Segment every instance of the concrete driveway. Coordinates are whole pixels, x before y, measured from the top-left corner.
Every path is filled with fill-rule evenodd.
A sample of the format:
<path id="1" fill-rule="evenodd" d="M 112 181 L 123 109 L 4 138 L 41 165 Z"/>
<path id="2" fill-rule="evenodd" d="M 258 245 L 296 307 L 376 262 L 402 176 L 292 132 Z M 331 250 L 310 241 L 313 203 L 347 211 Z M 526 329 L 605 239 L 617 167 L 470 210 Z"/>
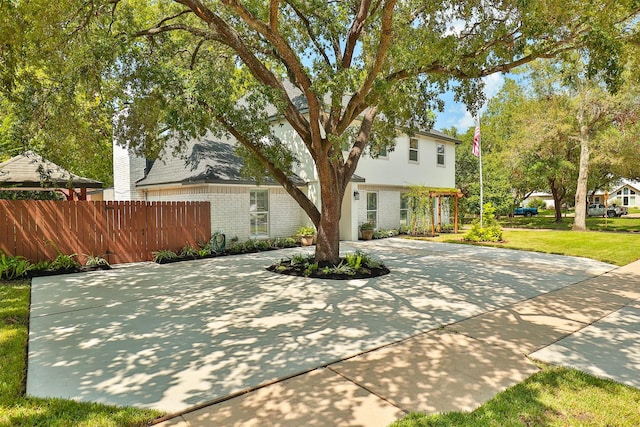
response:
<path id="1" fill-rule="evenodd" d="M 491 312 L 500 313 L 500 309 L 606 273 L 616 267 L 588 259 L 461 245 L 389 239 L 341 245 L 344 252 L 360 248 L 385 262 L 393 273 L 369 280 L 333 281 L 282 276 L 263 269 L 276 259 L 302 252 L 301 248 L 162 265 L 144 263 L 119 266 L 113 270 L 33 279 L 32 288 L 27 389 L 29 395 L 155 408 L 170 412 L 177 412 L 355 356 L 362 353 L 425 332 Z"/>

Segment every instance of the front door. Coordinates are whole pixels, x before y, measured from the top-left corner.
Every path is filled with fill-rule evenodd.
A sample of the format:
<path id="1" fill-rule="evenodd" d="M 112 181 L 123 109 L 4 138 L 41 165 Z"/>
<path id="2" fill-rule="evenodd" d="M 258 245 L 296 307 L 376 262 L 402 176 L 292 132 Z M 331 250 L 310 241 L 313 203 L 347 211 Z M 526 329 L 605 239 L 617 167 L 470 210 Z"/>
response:
<path id="1" fill-rule="evenodd" d="M 623 199 L 623 206 L 629 206 L 629 198 L 628 196 L 624 196 Z"/>

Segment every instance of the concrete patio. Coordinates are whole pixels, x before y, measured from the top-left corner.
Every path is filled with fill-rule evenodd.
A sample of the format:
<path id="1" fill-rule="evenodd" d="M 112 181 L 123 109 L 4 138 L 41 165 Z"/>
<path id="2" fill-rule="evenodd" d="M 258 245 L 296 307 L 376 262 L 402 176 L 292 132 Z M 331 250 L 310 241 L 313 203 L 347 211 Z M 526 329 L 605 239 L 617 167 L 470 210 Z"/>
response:
<path id="1" fill-rule="evenodd" d="M 505 388 L 521 381 L 538 369 L 524 355 L 557 362 L 540 349 L 621 310 L 638 310 L 640 269 L 622 269 L 592 260 L 489 248 L 387 239 L 380 241 L 342 245 L 345 251 L 362 248 L 387 264 L 393 273 L 379 278 L 342 282 L 286 277 L 262 269 L 275 259 L 302 252 L 298 249 L 161 265 L 149 263 L 123 266 L 110 271 L 43 278 L 33 280 L 27 394 L 154 408 L 179 414 L 164 425 L 385 425 L 409 411 L 437 412 L 455 409 L 472 409 Z M 638 335 L 637 322 L 629 332 Z"/>

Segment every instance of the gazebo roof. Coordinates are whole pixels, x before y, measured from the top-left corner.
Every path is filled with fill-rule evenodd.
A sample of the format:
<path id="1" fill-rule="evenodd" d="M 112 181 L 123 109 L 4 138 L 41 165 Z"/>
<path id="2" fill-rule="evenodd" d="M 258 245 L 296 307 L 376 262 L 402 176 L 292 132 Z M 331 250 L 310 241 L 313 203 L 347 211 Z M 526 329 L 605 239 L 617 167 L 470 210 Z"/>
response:
<path id="1" fill-rule="evenodd" d="M 102 183 L 98 181 L 76 175 L 50 161 L 45 159 L 33 151 L 28 151 L 4 162 L 0 163 L 0 188 L 29 189 L 35 189 L 40 190 L 45 189 L 68 188 L 102 188 Z"/>

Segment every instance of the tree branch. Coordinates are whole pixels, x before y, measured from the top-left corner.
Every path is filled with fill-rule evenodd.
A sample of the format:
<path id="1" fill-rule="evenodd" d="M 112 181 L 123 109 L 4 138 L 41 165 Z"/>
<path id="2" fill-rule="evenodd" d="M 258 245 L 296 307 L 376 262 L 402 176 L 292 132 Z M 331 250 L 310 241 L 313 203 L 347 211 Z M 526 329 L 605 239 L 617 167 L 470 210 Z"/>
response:
<path id="1" fill-rule="evenodd" d="M 316 227 L 319 227 L 321 215 L 314 203 L 299 189 L 283 171 L 276 166 L 265 156 L 264 152 L 242 133 L 236 129 L 233 125 L 222 116 L 218 115 L 216 119 L 234 138 L 251 152 L 270 173 L 296 201 L 300 205 Z"/>
<path id="2" fill-rule="evenodd" d="M 391 44 L 393 37 L 392 31 L 393 15 L 393 11 L 397 0 L 387 0 L 383 7 L 380 34 L 380 40 L 375 60 L 364 82 L 358 91 L 352 97 L 346 107 L 341 121 L 337 127 L 337 132 L 342 133 L 356 117 L 355 111 L 357 111 L 365 97 L 368 93 L 381 70 L 386 58 L 386 54 Z"/>
<path id="3" fill-rule="evenodd" d="M 317 96 L 311 88 L 311 81 L 298 57 L 291 47 L 276 29 L 271 28 L 254 16 L 241 4 L 236 0 L 222 0 L 222 2 L 232 8 L 248 26 L 271 42 L 281 57 L 283 63 L 290 71 L 290 73 L 295 79 L 293 83 L 300 88 L 306 97 L 309 110 L 309 120 L 307 121 L 308 127 L 311 131 L 310 138 L 306 142 L 314 146 L 311 152 L 315 151 L 319 152 L 322 148 L 319 121 L 321 107 Z"/>
<path id="4" fill-rule="evenodd" d="M 342 170 L 343 176 L 352 176 L 356 169 L 359 160 L 364 151 L 366 145 L 368 141 L 373 127 L 373 123 L 377 114 L 377 107 L 372 107 L 365 111 L 358 134 L 345 162 Z M 344 181 L 343 184 L 343 192 L 348 181 Z"/>
<path id="5" fill-rule="evenodd" d="M 309 124 L 307 120 L 293 104 L 280 80 L 259 60 L 248 46 L 241 40 L 239 35 L 236 30 L 220 17 L 205 6 L 198 0 L 173 0 L 192 9 L 194 13 L 212 27 L 220 34 L 220 38 L 216 39 L 233 50 L 240 58 L 250 71 L 255 78 L 267 86 L 277 90 L 286 106 L 284 114 L 287 119 L 306 145 L 310 147 L 311 137 L 308 131 Z"/>
<path id="6" fill-rule="evenodd" d="M 275 31 L 277 32 L 278 30 L 278 12 L 279 0 L 270 0 L 269 22 L 269 26 Z"/>
<path id="7" fill-rule="evenodd" d="M 329 58 L 324 50 L 318 41 L 316 36 L 311 28 L 311 24 L 309 20 L 295 5 L 288 1 L 288 3 L 291 7 L 296 15 L 302 22 L 308 34 L 318 53 L 322 56 L 324 61 L 326 65 L 331 66 L 331 62 Z"/>
<path id="8" fill-rule="evenodd" d="M 342 58 L 342 66 L 348 69 L 351 65 L 354 50 L 360 35 L 364 26 L 365 21 L 368 16 L 369 9 L 371 4 L 371 0 L 361 0 L 359 9 L 350 28 L 345 45 L 344 54 Z"/>

